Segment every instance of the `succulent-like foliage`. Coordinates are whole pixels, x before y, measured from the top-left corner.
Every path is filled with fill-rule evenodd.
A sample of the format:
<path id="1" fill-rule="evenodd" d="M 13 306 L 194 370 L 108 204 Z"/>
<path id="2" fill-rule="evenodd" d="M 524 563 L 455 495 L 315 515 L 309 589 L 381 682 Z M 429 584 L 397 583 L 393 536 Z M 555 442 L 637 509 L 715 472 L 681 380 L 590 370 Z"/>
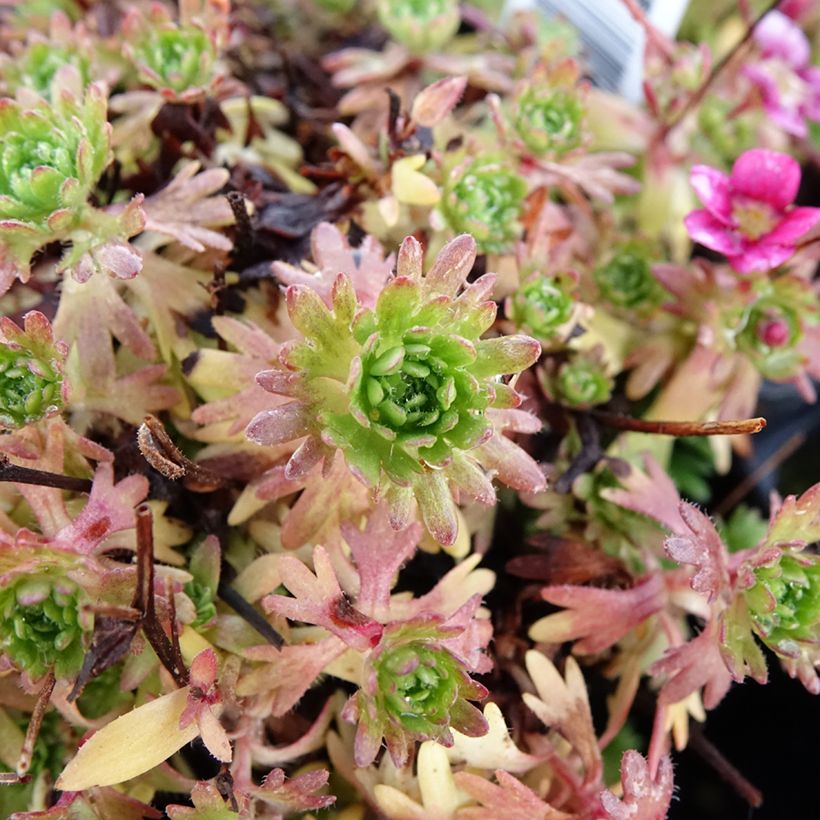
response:
<path id="1" fill-rule="evenodd" d="M 570 358 L 551 371 L 545 373 L 545 386 L 549 394 L 571 407 L 586 408 L 609 401 L 614 383 L 608 374 L 597 350 L 589 353 L 575 353 Z"/>
<path id="2" fill-rule="evenodd" d="M 568 325 L 575 312 L 576 302 L 571 293 L 574 283 L 570 277 L 550 277 L 543 275 L 534 275 L 526 280 L 507 301 L 507 313 L 517 327 L 544 342 L 551 341 L 561 329 Z"/>
<path id="3" fill-rule="evenodd" d="M 174 21 L 166 8 L 158 3 L 152 4 L 146 15 L 134 6 L 123 25 L 127 40 L 127 53 L 137 70 L 140 81 L 160 92 L 164 98 L 172 101 L 189 102 L 199 99 L 210 91 L 217 79 L 216 64 L 224 37 L 228 4 L 222 0 L 187 0 L 181 4 L 179 21 Z"/>
<path id="4" fill-rule="evenodd" d="M 405 765 L 415 740 L 435 739 L 445 745 L 452 745 L 452 729 L 468 736 L 481 736 L 487 732 L 488 724 L 478 708 L 468 702 L 486 698 L 488 691 L 469 677 L 463 663 L 442 643 L 451 635 L 446 628 L 429 621 L 392 624 L 385 629 L 379 645 L 368 658 L 362 687 L 348 705 L 348 711 L 359 719 L 356 744 L 356 763 L 365 767 L 375 758 L 383 737 L 396 766 Z"/>
<path id="5" fill-rule="evenodd" d="M 0 239 L 0 292 L 7 289 L 15 272 L 25 281 L 28 277 L 31 257 L 42 245 L 59 240 L 70 240 L 74 247 L 63 256 L 63 269 L 79 264 L 87 252 L 97 249 L 104 255 L 105 244 L 113 239 L 131 235 L 141 228 L 142 222 L 138 209 L 127 208 L 120 217 L 109 216 L 90 207 L 86 201 L 110 160 L 110 127 L 106 118 L 106 98 L 103 86 L 91 84 L 82 99 L 75 98 L 68 89 L 57 89 L 53 103 L 37 98 L 29 105 L 10 99 L 0 100 Z M 118 275 L 132 275 L 137 271 L 130 269 Z"/>
<path id="6" fill-rule="evenodd" d="M 517 135 L 528 149 L 535 155 L 551 154 L 558 155 L 573 149 L 580 145 L 583 135 L 583 125 L 585 106 L 580 89 L 576 85 L 578 70 L 575 61 L 565 61 L 550 70 L 544 65 L 539 66 L 529 79 L 520 86 L 512 103 L 512 121 Z"/>
<path id="7" fill-rule="evenodd" d="M 471 233 L 483 252 L 500 252 L 510 249 L 513 242 L 520 234 L 521 226 L 518 220 L 522 210 L 526 184 L 520 176 L 500 159 L 489 157 L 481 157 L 458 164 L 448 175 L 440 206 L 446 220 L 454 231 Z"/>
<path id="8" fill-rule="evenodd" d="M 43 314 L 33 311 L 25 315 L 23 330 L 7 317 L 0 317 L 0 429 L 21 427 L 43 417 L 57 414 L 65 399 L 65 387 L 63 381 L 63 365 L 67 352 L 66 345 L 54 341 L 50 323 Z"/>
<path id="9" fill-rule="evenodd" d="M 359 310 L 349 279 L 340 275 L 334 286 L 331 311 L 311 289 L 294 285 L 287 291 L 290 319 L 305 338 L 287 346 L 282 356 L 283 371 L 261 372 L 258 382 L 273 392 L 293 396 L 297 401 L 258 415 L 248 427 L 249 438 L 264 445 L 309 435 L 290 461 L 286 472 L 295 477 L 335 448 L 341 449 L 352 471 L 367 485 L 378 488 L 387 497 L 396 527 L 406 525 L 414 496 L 426 526 L 441 543 L 454 543 L 457 527 L 449 483 L 487 503 L 495 495 L 480 465 L 493 457 L 481 447 L 502 434 L 494 429 L 492 410 L 517 406 L 521 397 L 498 379 L 501 374 L 520 372 L 538 357 L 539 344 L 525 335 L 481 340 L 495 317 L 496 305 L 485 300 L 493 277 L 485 277 L 462 290 L 475 258 L 475 242 L 465 235 L 447 245 L 426 277 L 422 273 L 421 248 L 413 238 L 406 239 L 399 254 L 398 274 L 381 292 L 374 310 Z M 521 482 L 540 484 L 537 468 L 522 451 L 516 451 Z"/>
<path id="10" fill-rule="evenodd" d="M 768 646 L 775 651 L 788 657 L 802 644 L 808 645 L 816 641 L 820 627 L 820 558 L 810 553 L 784 551 L 754 569 L 754 584 L 744 594 L 756 632 Z"/>
<path id="11" fill-rule="evenodd" d="M 657 305 L 662 295 L 662 290 L 653 274 L 647 252 L 638 245 L 627 245 L 616 250 L 608 261 L 594 269 L 593 277 L 603 298 L 617 308 L 650 310 Z"/>
<path id="12" fill-rule="evenodd" d="M 378 0 L 377 9 L 379 20 L 392 37 L 398 42 L 414 52 L 421 53 L 441 48 L 452 38 L 461 22 L 457 0 Z"/>
<path id="13" fill-rule="evenodd" d="M 82 665 L 85 649 L 83 636 L 90 628 L 89 618 L 80 611 L 85 598 L 77 585 L 67 579 L 56 579 L 45 575 L 24 577 L 0 590 L 0 646 L 17 667 L 25 671 L 34 679 L 41 677 L 52 666 L 57 676 L 64 677 L 77 673 Z"/>

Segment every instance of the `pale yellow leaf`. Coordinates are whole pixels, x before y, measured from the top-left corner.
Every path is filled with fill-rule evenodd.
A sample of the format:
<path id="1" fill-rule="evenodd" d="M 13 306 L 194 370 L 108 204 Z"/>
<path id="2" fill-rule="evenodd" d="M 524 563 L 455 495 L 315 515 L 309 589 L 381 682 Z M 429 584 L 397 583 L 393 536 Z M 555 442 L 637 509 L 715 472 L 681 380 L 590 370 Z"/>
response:
<path id="1" fill-rule="evenodd" d="M 164 761 L 199 734 L 199 729 L 195 721 L 184 729 L 179 729 L 179 721 L 187 702 L 189 690 L 185 687 L 151 701 L 114 720 L 93 735 L 78 751 L 57 780 L 56 788 L 63 791 L 80 791 L 91 787 L 114 785 L 131 779 L 152 769 Z"/>
<path id="2" fill-rule="evenodd" d="M 419 154 L 400 159 L 393 164 L 392 171 L 392 191 L 398 201 L 412 205 L 428 206 L 436 204 L 440 198 L 440 191 L 433 180 L 419 172 L 426 161 L 424 154 Z"/>

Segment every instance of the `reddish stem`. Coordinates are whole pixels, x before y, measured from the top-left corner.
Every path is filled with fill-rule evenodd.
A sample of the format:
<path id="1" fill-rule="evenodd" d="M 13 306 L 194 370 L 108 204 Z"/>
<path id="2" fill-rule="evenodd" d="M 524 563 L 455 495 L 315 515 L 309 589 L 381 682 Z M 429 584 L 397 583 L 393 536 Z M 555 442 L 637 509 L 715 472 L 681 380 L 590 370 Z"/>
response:
<path id="1" fill-rule="evenodd" d="M 21 778 L 28 774 L 31 764 L 35 745 L 39 734 L 43 719 L 48 708 L 51 696 L 55 686 L 56 680 L 53 670 L 49 670 L 39 694 L 28 725 L 25 737 L 18 760 L 16 770 L 17 776 Z"/>
<path id="2" fill-rule="evenodd" d="M 590 410 L 590 414 L 604 425 L 620 430 L 664 435 L 679 436 L 741 435 L 758 433 L 766 427 L 766 420 L 761 417 L 748 419 L 700 422 L 694 421 L 661 421 L 640 419 L 599 410 Z"/>

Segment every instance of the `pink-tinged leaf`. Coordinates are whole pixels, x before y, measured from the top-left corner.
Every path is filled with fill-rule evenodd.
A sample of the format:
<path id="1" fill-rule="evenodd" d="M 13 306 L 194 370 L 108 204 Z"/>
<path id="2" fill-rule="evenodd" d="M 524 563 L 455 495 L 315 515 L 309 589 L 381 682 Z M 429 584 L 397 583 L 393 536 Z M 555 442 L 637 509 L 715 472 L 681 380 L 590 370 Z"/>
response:
<path id="1" fill-rule="evenodd" d="M 618 479 L 623 488 L 605 488 L 600 494 L 607 500 L 632 511 L 649 517 L 661 524 L 673 534 L 686 535 L 690 532 L 680 513 L 681 500 L 675 485 L 666 472 L 651 456 L 647 455 L 644 460 L 644 472 L 631 465 L 629 475 Z"/>
<path id="2" fill-rule="evenodd" d="M 203 743 L 213 757 L 217 760 L 223 762 L 232 762 L 232 750 L 230 742 L 225 730 L 216 715 L 208 708 L 204 708 L 198 715 L 197 723 Z"/>
<path id="3" fill-rule="evenodd" d="M 518 373 L 536 362 L 541 352 L 541 345 L 536 339 L 523 335 L 512 335 L 483 340 L 476 344 L 477 358 L 470 370 L 478 378 L 502 374 Z"/>
<path id="4" fill-rule="evenodd" d="M 300 402 L 292 402 L 270 410 L 264 411 L 256 415 L 246 429 L 246 435 L 252 441 L 261 445 L 272 445 L 290 441 L 306 435 L 309 431 L 309 419 L 304 405 Z"/>
<path id="5" fill-rule="evenodd" d="M 341 525 L 341 532 L 350 549 L 360 580 L 359 592 L 356 599 L 357 607 L 365 614 L 377 620 L 387 620 L 391 589 L 400 568 L 414 553 L 422 532 L 420 524 L 414 524 L 397 533 L 391 526 L 386 508 L 382 504 L 369 515 L 364 531 L 347 521 Z"/>
<path id="6" fill-rule="evenodd" d="M 543 422 L 533 413 L 523 410 L 511 408 L 489 409 L 486 414 L 492 421 L 496 430 L 503 430 L 516 433 L 533 434 L 540 432 L 543 428 Z"/>
<path id="7" fill-rule="evenodd" d="M 322 547 L 316 547 L 313 556 L 315 575 L 297 558 L 285 555 L 281 557 L 279 564 L 280 577 L 283 584 L 296 597 L 292 598 L 274 594 L 266 596 L 263 600 L 263 607 L 270 612 L 275 612 L 288 618 L 322 626 L 359 651 L 367 651 L 377 644 L 384 628 L 380 624 L 354 607 L 342 591 L 326 550 Z"/>
<path id="8" fill-rule="evenodd" d="M 680 513 L 688 531 L 684 534 L 671 536 L 665 540 L 664 547 L 668 555 L 680 564 L 690 564 L 696 567 L 691 583 L 692 589 L 705 595 L 710 604 L 720 595 L 728 590 L 729 583 L 727 550 L 711 520 L 692 505 L 684 502 L 680 506 Z"/>
<path id="9" fill-rule="evenodd" d="M 744 596 L 738 594 L 730 606 L 719 617 L 718 636 L 721 654 L 726 665 L 735 681 L 742 682 L 746 676 L 752 676 L 758 683 L 765 684 L 769 678 L 764 654 L 757 642 L 752 630 L 753 626 Z M 771 601 L 774 608 L 775 601 Z"/>
<path id="10" fill-rule="evenodd" d="M 685 218 L 684 222 L 691 239 L 706 247 L 728 256 L 740 253 L 742 249 L 741 239 L 734 229 L 728 227 L 721 222 L 707 210 L 701 209 L 690 212 Z"/>
<path id="11" fill-rule="evenodd" d="M 574 653 L 579 654 L 594 654 L 610 647 L 649 617 L 663 608 L 666 598 L 662 577 L 658 574 L 652 574 L 630 589 L 604 589 L 592 587 L 565 585 L 545 587 L 541 594 L 545 600 L 557 606 L 566 607 L 564 611 L 547 616 L 534 623 L 529 633 L 532 640 L 554 643 L 575 640 Z"/>
<path id="12" fill-rule="evenodd" d="M 787 497 L 778 505 L 773 505 L 770 526 L 764 544 L 768 546 L 803 545 L 820 541 L 820 482 L 802 494 L 799 498 L 793 495 Z"/>
<path id="13" fill-rule="evenodd" d="M 758 148 L 746 151 L 738 157 L 733 166 L 730 179 L 733 191 L 754 200 L 768 204 L 777 210 L 782 211 L 793 202 L 800 184 L 801 173 L 799 163 L 789 155 L 771 150 Z"/>
<path id="14" fill-rule="evenodd" d="M 328 770 L 318 770 L 308 771 L 286 780 L 283 769 L 274 769 L 263 780 L 260 787 L 252 787 L 249 791 L 254 797 L 271 807 L 279 817 L 290 816 L 308 811 L 320 810 L 335 804 L 336 797 L 331 795 L 318 795 L 314 793 L 327 785 L 329 774 Z"/>
<path id="15" fill-rule="evenodd" d="M 111 463 L 101 463 L 97 468 L 88 502 L 83 510 L 71 524 L 58 532 L 52 542 L 56 548 L 88 555 L 111 534 L 135 526 L 134 507 L 145 498 L 148 492 L 148 481 L 144 476 L 138 475 L 129 476 L 116 484 L 113 483 L 113 469 Z"/>
<path id="16" fill-rule="evenodd" d="M 340 123 L 334 123 L 331 128 L 343 151 L 350 156 L 361 169 L 370 174 L 374 174 L 378 173 L 378 164 L 371 156 L 367 146 L 346 126 Z"/>
<path id="17" fill-rule="evenodd" d="M 621 762 L 621 779 L 623 795 L 620 799 L 610 791 L 601 792 L 600 799 L 604 815 L 609 820 L 663 820 L 667 815 L 671 801 L 674 787 L 672 764 L 668 755 L 661 759 L 653 778 L 647 762 L 637 751 L 629 750 L 623 754 Z"/>
<path id="18" fill-rule="evenodd" d="M 328 456 L 329 451 L 318 438 L 310 436 L 298 447 L 289 460 L 285 469 L 285 478 L 292 481 L 304 479 L 320 462 Z"/>
<path id="19" fill-rule="evenodd" d="M 402 242 L 398 254 L 396 275 L 414 280 L 420 279 L 422 275 L 423 257 L 423 250 L 419 241 L 412 236 L 407 236 Z"/>
<path id="20" fill-rule="evenodd" d="M 249 648 L 241 652 L 245 659 L 264 662 L 242 676 L 237 685 L 237 693 L 240 697 L 259 696 L 265 698 L 265 702 L 270 704 L 270 713 L 274 718 L 288 713 L 317 679 L 326 666 L 346 651 L 347 645 L 336 636 L 332 635 L 313 644 L 286 645 L 278 649 L 267 644 Z"/>
<path id="21" fill-rule="evenodd" d="M 191 664 L 190 671 L 190 680 L 191 686 L 196 687 L 204 691 L 211 689 L 216 683 L 217 671 L 217 660 L 216 655 L 213 649 L 207 649 L 199 653 L 194 659 Z"/>
<path id="22" fill-rule="evenodd" d="M 412 119 L 421 126 L 431 128 L 443 121 L 457 105 L 463 94 L 467 83 L 467 76 L 456 76 L 442 79 L 424 88 L 414 99 L 411 110 Z"/>
<path id="23" fill-rule="evenodd" d="M 556 809 L 546 803 L 532 790 L 506 771 L 499 770 L 495 773 L 498 783 L 494 784 L 483 777 L 467 772 L 456 772 L 453 777 L 457 786 L 479 803 L 481 807 L 463 807 L 458 812 L 458 817 L 467 820 L 497 820 L 502 817 L 506 820 L 569 820 L 572 816 Z"/>
<path id="24" fill-rule="evenodd" d="M 496 494 L 492 482 L 474 459 L 467 454 L 455 451 L 452 462 L 447 471 L 449 476 L 456 486 L 480 503 L 488 505 L 494 504 L 496 500 Z"/>
<path id="25" fill-rule="evenodd" d="M 428 470 L 421 476 L 416 478 L 413 483 L 416 498 L 422 518 L 427 529 L 440 544 L 447 546 L 454 544 L 458 530 L 458 524 L 455 505 L 451 496 L 446 476 L 441 471 L 433 470 Z"/>
<path id="26" fill-rule="evenodd" d="M 718 170 L 706 165 L 695 165 L 690 172 L 690 183 L 709 213 L 723 224 L 730 224 L 731 218 L 731 194 L 729 177 Z"/>
<path id="27" fill-rule="evenodd" d="M 482 465 L 493 472 L 502 483 L 521 492 L 540 492 L 546 485 L 545 476 L 538 464 L 520 447 L 500 433 L 495 433 L 490 439 L 474 451 Z"/>
<path id="28" fill-rule="evenodd" d="M 464 284 L 474 264 L 477 252 L 475 239 L 467 234 L 462 234 L 449 241 L 438 254 L 433 265 L 424 278 L 426 289 L 429 295 L 444 295 L 453 297 Z"/>
<path id="29" fill-rule="evenodd" d="M 668 649 L 663 657 L 649 668 L 652 675 L 665 681 L 659 693 L 659 702 L 663 705 L 671 705 L 682 701 L 694 692 L 703 690 L 702 696 L 705 709 L 714 709 L 729 690 L 732 682 L 732 676 L 724 661 L 720 651 L 716 625 L 711 621 L 700 634 L 685 644 Z"/>

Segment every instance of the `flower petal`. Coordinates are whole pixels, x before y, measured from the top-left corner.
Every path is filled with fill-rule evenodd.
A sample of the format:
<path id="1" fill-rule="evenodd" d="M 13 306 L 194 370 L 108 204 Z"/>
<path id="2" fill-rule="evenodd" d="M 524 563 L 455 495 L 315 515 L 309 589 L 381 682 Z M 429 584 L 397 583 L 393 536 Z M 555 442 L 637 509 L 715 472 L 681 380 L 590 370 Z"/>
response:
<path id="1" fill-rule="evenodd" d="M 704 165 L 695 165 L 690 172 L 690 182 L 701 201 L 709 212 L 720 221 L 728 223 L 731 221 L 731 209 L 730 180 L 725 174 L 714 168 Z"/>
<path id="2" fill-rule="evenodd" d="M 762 239 L 767 244 L 793 244 L 808 231 L 820 222 L 820 208 L 812 207 L 798 207 L 790 211 L 782 220 L 779 225 Z"/>
<path id="3" fill-rule="evenodd" d="M 789 245 L 768 244 L 763 242 L 759 242 L 745 248 L 741 253 L 727 257 L 731 267 L 738 272 L 742 273 L 763 272 L 771 270 L 787 261 L 794 253 L 794 247 Z"/>
<path id="4" fill-rule="evenodd" d="M 795 198 L 800 183 L 801 173 L 799 163 L 789 155 L 766 149 L 753 149 L 743 153 L 735 162 L 731 174 L 731 184 L 734 191 L 755 200 L 766 203 L 781 211 L 785 209 Z"/>
<path id="5" fill-rule="evenodd" d="M 722 223 L 707 210 L 700 209 L 689 213 L 685 218 L 684 222 L 691 239 L 706 247 L 727 255 L 739 254 L 742 247 L 740 238 Z"/>

